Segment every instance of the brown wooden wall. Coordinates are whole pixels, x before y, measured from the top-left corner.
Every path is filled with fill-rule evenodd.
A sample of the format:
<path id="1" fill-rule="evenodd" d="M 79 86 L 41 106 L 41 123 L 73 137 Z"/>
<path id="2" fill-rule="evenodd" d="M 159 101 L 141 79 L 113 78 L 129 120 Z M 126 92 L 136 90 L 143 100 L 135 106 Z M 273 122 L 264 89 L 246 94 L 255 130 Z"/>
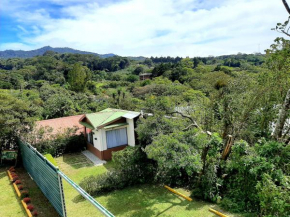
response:
<path id="1" fill-rule="evenodd" d="M 108 149 L 104 151 L 100 151 L 91 144 L 89 143 L 87 143 L 87 149 L 100 159 L 103 160 L 111 160 L 112 158 L 112 152 L 119 151 L 124 149 L 128 146 L 127 145 L 119 146 L 114 148 Z"/>

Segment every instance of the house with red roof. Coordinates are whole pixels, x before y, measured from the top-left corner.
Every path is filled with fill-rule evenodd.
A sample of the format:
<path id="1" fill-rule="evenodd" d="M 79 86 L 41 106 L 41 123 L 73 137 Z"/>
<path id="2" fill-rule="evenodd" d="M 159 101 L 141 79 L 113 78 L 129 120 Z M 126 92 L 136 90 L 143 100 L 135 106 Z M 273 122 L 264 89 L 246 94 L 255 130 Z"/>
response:
<path id="1" fill-rule="evenodd" d="M 75 128 L 76 130 L 75 135 L 79 135 L 84 134 L 87 141 L 87 149 L 100 159 L 103 160 L 110 160 L 112 157 L 112 152 L 122 150 L 127 146 L 135 146 L 135 128 L 136 122 L 141 113 L 137 112 L 129 111 L 109 108 L 102 111 L 95 113 L 65 117 L 39 121 L 36 122 L 36 131 L 46 127 L 52 129 L 44 133 L 43 138 L 51 138 L 50 136 L 56 135 L 60 133 L 66 133 L 68 128 Z"/>
<path id="2" fill-rule="evenodd" d="M 75 133 L 75 135 L 80 135 L 81 133 L 85 134 L 85 127 L 79 123 L 80 118 L 84 117 L 82 116 L 84 115 L 74 115 L 76 116 L 71 116 L 58 118 L 45 120 L 37 121 L 36 124 L 35 130 L 37 131 L 41 129 L 51 129 L 46 131 L 44 137 L 48 137 L 51 135 L 55 135 L 61 133 L 65 133 L 68 128 L 75 128 L 77 129 Z"/>

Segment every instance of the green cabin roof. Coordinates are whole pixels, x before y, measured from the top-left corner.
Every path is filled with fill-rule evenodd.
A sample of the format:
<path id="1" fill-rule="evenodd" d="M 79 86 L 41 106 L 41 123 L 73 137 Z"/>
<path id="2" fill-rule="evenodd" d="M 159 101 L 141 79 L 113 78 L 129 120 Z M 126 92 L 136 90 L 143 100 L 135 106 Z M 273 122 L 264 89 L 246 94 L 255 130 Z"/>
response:
<path id="1" fill-rule="evenodd" d="M 107 109 L 101 111 L 96 113 L 86 114 L 85 115 L 85 116 L 89 121 L 91 124 L 88 123 L 83 121 L 84 117 L 80 120 L 80 124 L 81 124 L 91 129 L 95 129 L 101 126 L 105 126 L 113 121 L 118 119 L 129 113 L 137 116 L 141 113 L 137 112 L 134 112 L 116 109 L 107 108 Z"/>

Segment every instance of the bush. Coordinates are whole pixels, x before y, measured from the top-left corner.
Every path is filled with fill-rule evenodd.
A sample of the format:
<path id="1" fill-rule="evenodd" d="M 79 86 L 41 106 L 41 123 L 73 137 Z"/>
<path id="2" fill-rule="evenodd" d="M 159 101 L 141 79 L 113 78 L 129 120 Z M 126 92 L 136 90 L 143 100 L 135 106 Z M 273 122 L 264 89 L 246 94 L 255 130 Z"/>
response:
<path id="1" fill-rule="evenodd" d="M 77 129 L 73 128 L 69 129 L 67 129 L 64 133 L 60 133 L 56 135 L 50 135 L 49 138 L 42 139 L 32 144 L 37 150 L 43 154 L 50 154 L 55 157 L 56 156 L 63 155 L 61 154 L 68 153 L 79 152 L 85 149 L 86 145 L 86 143 L 85 138 L 83 134 L 79 135 L 74 135 Z M 40 132 L 38 136 L 41 135 Z"/>
<path id="2" fill-rule="evenodd" d="M 64 152 L 64 153 L 68 153 L 79 152 L 84 150 L 86 146 L 86 142 L 85 138 L 83 134 L 79 135 L 77 135 L 69 137 L 66 141 L 67 141 L 65 145 Z"/>
<path id="3" fill-rule="evenodd" d="M 290 216 L 290 195 L 289 191 L 290 187 L 290 177 L 283 176 L 283 182 L 275 184 L 269 174 L 264 174 L 263 177 L 262 181 L 259 182 L 256 187 L 258 191 L 258 196 L 260 204 L 261 209 L 260 213 L 264 216 Z"/>
<path id="4" fill-rule="evenodd" d="M 133 147 L 128 146 L 126 149 L 113 153 L 113 160 L 116 166 L 115 170 L 99 175 L 95 176 L 91 176 L 82 180 L 80 184 L 81 187 L 90 194 L 94 195 L 101 192 L 108 192 L 113 190 L 120 189 L 137 184 L 147 183 L 153 180 L 154 176 L 154 170 L 150 161 L 147 160 L 146 155 L 139 146 Z"/>
<path id="5" fill-rule="evenodd" d="M 283 185 L 288 179 L 286 175 L 288 171 L 284 170 L 285 166 L 289 160 L 287 153 L 288 149 L 286 144 L 276 142 L 263 140 L 260 144 L 256 144 L 254 147 L 250 147 L 247 143 L 243 141 L 235 143 L 232 150 L 223 172 L 227 175 L 223 182 L 223 190 L 224 200 L 221 202 L 224 207 L 236 212 L 249 212 L 260 213 L 264 215 L 273 213 L 273 216 L 286 216 L 284 215 L 277 215 L 274 213 L 284 213 L 287 207 L 288 206 L 283 203 L 289 201 L 289 185 Z M 283 194 L 283 189 L 286 193 Z"/>
<path id="6" fill-rule="evenodd" d="M 139 80 L 139 77 L 135 75 L 128 75 L 126 79 L 126 81 L 131 82 L 131 83 L 135 82 Z"/>
<path id="7" fill-rule="evenodd" d="M 21 185 L 19 185 L 18 188 L 19 190 L 23 190 L 23 186 Z"/>
<path id="8" fill-rule="evenodd" d="M 16 180 L 15 183 L 17 185 L 21 184 L 21 181 L 20 180 Z"/>
<path id="9" fill-rule="evenodd" d="M 23 197 L 23 201 L 27 204 L 31 202 L 31 199 L 29 197 L 25 197 L 24 199 Z"/>
<path id="10" fill-rule="evenodd" d="M 24 190 L 20 192 L 21 194 L 21 199 L 22 199 L 29 196 L 29 194 L 28 190 Z"/>
<path id="11" fill-rule="evenodd" d="M 19 176 L 15 173 L 10 173 L 12 178 Z"/>
<path id="12" fill-rule="evenodd" d="M 33 211 L 34 207 L 32 204 L 28 204 L 30 205 L 27 205 L 27 209 L 30 209 L 28 210 Z"/>
<path id="13" fill-rule="evenodd" d="M 15 172 L 17 171 L 13 168 L 15 167 L 12 167 L 8 170 L 11 172 Z"/>
<path id="14" fill-rule="evenodd" d="M 38 216 L 38 213 L 35 209 L 32 213 L 33 216 Z"/>
<path id="15" fill-rule="evenodd" d="M 12 182 L 16 182 L 14 181 L 19 180 L 19 177 L 18 176 L 14 176 L 12 179 Z"/>

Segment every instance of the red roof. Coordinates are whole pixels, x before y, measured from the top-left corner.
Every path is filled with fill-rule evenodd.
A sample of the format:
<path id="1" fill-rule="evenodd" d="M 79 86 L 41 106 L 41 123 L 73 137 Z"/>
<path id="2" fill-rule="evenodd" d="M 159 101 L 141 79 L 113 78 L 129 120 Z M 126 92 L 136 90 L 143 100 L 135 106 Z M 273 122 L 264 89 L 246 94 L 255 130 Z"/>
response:
<path id="1" fill-rule="evenodd" d="M 79 123 L 79 121 L 83 115 L 77 115 L 75 116 L 71 116 L 59 118 L 45 120 L 39 121 L 36 122 L 36 130 L 41 129 L 39 128 L 44 128 L 48 127 L 53 129 L 52 132 L 49 133 L 50 135 L 60 133 L 65 131 L 66 129 L 71 128 L 77 127 L 78 129 L 76 133 L 76 135 L 78 135 L 85 132 L 85 127 Z"/>

